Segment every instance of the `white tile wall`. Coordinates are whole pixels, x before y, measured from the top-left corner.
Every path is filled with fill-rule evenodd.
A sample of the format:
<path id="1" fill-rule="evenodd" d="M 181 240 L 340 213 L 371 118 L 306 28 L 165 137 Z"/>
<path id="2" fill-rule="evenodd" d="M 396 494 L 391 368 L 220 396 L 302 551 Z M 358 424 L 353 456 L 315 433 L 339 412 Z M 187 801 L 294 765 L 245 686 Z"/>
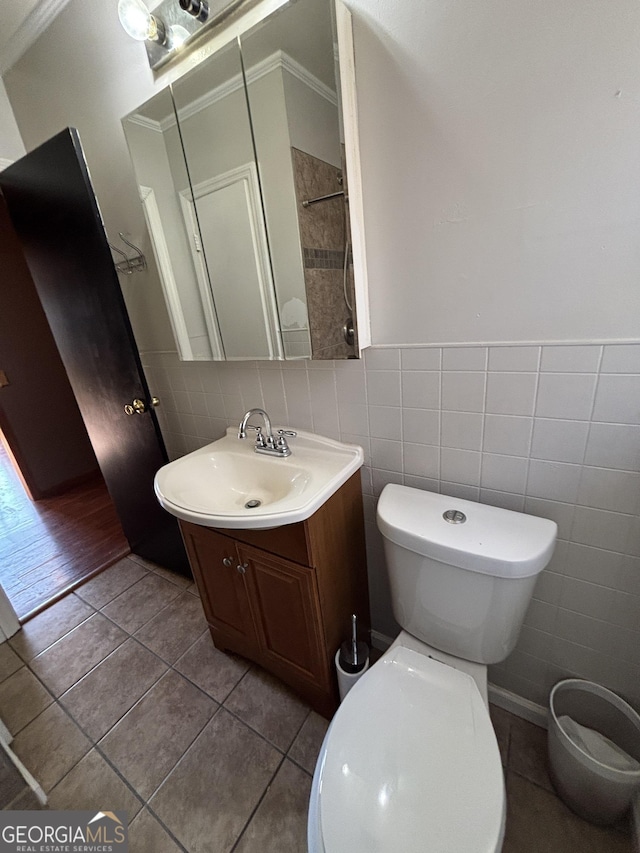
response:
<path id="1" fill-rule="evenodd" d="M 380 537 L 375 526 L 376 499 L 386 482 L 402 483 L 552 518 L 559 524 L 560 540 L 550 566 L 540 576 L 516 652 L 490 672 L 493 682 L 544 705 L 550 686 L 560 677 L 575 675 L 599 681 L 640 706 L 640 345 L 367 349 L 363 361 L 218 364 L 179 363 L 174 353 L 147 353 L 143 358 L 152 390 L 163 401 L 158 413 L 171 457 L 179 456 L 218 437 L 251 406 L 265 407 L 277 425 L 309 429 L 364 446 L 366 463 L 362 471 L 373 624 L 378 631 L 392 636 L 396 628 L 391 612 Z"/>

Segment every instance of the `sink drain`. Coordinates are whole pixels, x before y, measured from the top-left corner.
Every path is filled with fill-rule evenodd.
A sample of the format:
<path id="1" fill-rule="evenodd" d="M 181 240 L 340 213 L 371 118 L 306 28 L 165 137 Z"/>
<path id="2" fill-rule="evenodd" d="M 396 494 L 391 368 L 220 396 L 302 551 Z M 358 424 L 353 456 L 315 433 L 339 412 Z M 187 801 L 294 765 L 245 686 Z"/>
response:
<path id="1" fill-rule="evenodd" d="M 244 504 L 245 508 L 250 509 L 256 508 L 260 506 L 262 502 L 257 499 L 253 499 L 248 501 Z"/>

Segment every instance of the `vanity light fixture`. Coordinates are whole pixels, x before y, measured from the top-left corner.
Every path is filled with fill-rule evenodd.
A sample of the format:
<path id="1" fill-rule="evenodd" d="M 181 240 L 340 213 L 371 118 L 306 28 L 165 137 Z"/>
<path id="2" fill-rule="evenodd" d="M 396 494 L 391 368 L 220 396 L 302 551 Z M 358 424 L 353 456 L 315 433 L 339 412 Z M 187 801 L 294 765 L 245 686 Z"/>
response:
<path id="1" fill-rule="evenodd" d="M 204 25 L 217 24 L 246 3 L 252 3 L 256 0 L 193 0 L 162 0 L 154 9 L 149 9 L 143 0 L 118 0 L 118 16 L 125 31 L 134 39 L 145 42 L 150 68 L 156 70 L 170 60 L 183 45 L 202 30 Z"/>

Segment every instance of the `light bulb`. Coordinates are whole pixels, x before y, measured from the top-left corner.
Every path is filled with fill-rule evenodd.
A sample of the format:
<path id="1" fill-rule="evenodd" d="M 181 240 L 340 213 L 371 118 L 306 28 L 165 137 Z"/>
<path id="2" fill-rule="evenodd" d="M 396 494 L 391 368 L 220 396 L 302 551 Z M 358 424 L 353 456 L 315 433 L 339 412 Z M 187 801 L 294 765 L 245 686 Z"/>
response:
<path id="1" fill-rule="evenodd" d="M 141 0 L 119 0 L 118 7 L 118 16 L 123 27 L 129 36 L 138 41 L 143 41 L 148 39 L 153 36 L 155 28 L 153 17 L 145 5 Z"/>
<path id="2" fill-rule="evenodd" d="M 162 20 L 149 12 L 142 0 L 119 0 L 118 7 L 118 13 L 121 24 L 127 33 L 133 38 L 140 41 L 149 40 L 165 46 L 167 37 L 166 28 Z"/>
<path id="3" fill-rule="evenodd" d="M 189 38 L 190 33 L 182 26 L 178 25 L 174 25 L 169 28 L 168 45 L 170 49 L 176 49 L 183 45 L 185 41 Z"/>

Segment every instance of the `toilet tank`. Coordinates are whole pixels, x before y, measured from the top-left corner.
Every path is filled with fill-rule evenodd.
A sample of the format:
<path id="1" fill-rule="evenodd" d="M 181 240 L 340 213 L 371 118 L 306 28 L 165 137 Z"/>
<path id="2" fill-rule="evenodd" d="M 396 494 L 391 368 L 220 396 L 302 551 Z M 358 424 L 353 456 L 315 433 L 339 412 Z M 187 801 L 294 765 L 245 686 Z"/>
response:
<path id="1" fill-rule="evenodd" d="M 429 645 L 460 658 L 484 664 L 492 664 L 504 660 L 515 646 L 537 577 L 550 560 L 555 546 L 557 526 L 553 521 L 499 508 L 398 485 L 389 484 L 383 490 L 378 503 L 377 520 L 383 539 L 395 619 L 406 631 Z"/>

